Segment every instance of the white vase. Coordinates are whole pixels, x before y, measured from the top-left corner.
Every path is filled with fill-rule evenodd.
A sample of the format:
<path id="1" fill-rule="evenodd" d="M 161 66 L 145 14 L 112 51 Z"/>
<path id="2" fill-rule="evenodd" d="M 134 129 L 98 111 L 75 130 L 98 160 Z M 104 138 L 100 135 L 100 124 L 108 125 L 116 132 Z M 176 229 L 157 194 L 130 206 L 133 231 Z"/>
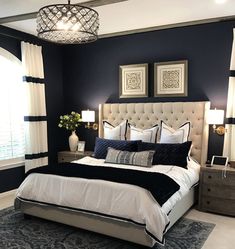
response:
<path id="1" fill-rule="evenodd" d="M 75 152 L 77 149 L 79 139 L 78 136 L 77 136 L 75 131 L 72 131 L 72 133 L 69 137 L 69 143 L 70 151 Z"/>

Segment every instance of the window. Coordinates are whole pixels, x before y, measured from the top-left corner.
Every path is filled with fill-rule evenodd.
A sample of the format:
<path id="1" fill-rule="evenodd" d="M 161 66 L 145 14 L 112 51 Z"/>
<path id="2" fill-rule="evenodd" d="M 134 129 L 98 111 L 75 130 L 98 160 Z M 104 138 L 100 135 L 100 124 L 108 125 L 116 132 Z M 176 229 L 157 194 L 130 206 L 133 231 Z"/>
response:
<path id="1" fill-rule="evenodd" d="M 20 60 L 10 53 L 4 49 L 0 48 L 0 166 L 10 164 L 18 163 L 24 161 L 25 146 L 24 129 L 24 121 L 23 117 L 24 105 L 24 99 L 22 77 L 22 66 Z"/>

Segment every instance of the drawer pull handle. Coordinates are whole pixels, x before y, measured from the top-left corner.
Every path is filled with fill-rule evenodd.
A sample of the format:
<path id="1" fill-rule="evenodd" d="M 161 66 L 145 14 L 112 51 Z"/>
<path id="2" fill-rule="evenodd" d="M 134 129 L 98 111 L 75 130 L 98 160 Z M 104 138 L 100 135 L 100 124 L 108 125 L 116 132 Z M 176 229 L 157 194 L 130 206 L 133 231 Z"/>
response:
<path id="1" fill-rule="evenodd" d="M 210 203 L 210 201 L 205 202 L 209 205 Z"/>
<path id="2" fill-rule="evenodd" d="M 210 190 L 212 189 L 208 188 L 208 192 L 212 191 Z"/>
<path id="3" fill-rule="evenodd" d="M 209 174 L 208 179 L 211 179 L 213 177 L 210 175 Z"/>

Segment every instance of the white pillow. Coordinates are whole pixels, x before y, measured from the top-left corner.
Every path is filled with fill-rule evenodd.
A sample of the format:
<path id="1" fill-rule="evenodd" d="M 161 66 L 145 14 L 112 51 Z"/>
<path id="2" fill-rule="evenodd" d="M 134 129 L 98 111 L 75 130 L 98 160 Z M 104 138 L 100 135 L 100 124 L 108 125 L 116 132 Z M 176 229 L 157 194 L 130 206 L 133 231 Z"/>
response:
<path id="1" fill-rule="evenodd" d="M 103 121 L 104 134 L 104 138 L 106 139 L 119 140 L 124 140 L 126 139 L 127 121 L 128 120 L 125 120 L 117 126 L 115 128 L 113 125 L 106 121 Z"/>
<path id="2" fill-rule="evenodd" d="M 161 122 L 161 128 L 160 139 L 160 143 L 183 143 L 187 141 L 188 141 L 188 139 L 190 131 L 190 122 L 187 122 L 179 127 L 177 130 L 175 130 L 162 121 Z"/>
<path id="3" fill-rule="evenodd" d="M 130 140 L 142 140 L 143 142 L 156 143 L 156 141 L 158 129 L 159 128 L 158 125 L 153 126 L 152 128 L 146 129 L 142 130 L 144 129 L 137 128 L 129 124 L 130 130 Z"/>

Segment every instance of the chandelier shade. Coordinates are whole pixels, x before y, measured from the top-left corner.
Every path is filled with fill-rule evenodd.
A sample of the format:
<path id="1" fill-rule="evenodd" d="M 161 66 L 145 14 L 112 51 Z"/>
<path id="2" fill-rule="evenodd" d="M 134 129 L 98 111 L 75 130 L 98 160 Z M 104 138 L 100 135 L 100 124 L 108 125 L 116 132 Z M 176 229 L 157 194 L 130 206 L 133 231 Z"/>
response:
<path id="1" fill-rule="evenodd" d="M 38 37 L 45 40 L 57 43 L 66 44 L 75 44 L 86 43 L 96 41 L 98 37 L 99 21 L 99 16 L 97 12 L 91 8 L 76 4 L 70 4 L 70 0 L 67 4 L 57 4 L 45 6 L 40 9 L 37 15 L 37 29 Z"/>

